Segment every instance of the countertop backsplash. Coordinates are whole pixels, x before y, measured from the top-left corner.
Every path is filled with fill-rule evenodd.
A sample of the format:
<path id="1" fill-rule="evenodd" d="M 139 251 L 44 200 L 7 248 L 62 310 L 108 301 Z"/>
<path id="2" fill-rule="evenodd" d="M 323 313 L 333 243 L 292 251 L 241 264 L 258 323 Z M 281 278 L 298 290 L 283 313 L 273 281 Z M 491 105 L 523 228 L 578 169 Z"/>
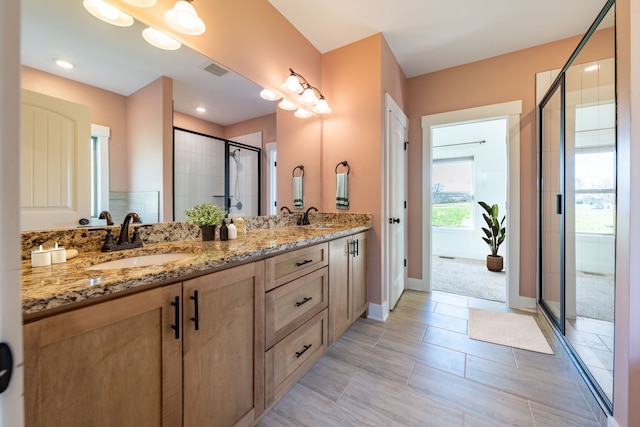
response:
<path id="1" fill-rule="evenodd" d="M 54 247 L 55 243 L 68 249 L 77 249 L 80 253 L 96 251 L 100 251 L 104 242 L 105 232 L 95 228 L 110 228 L 115 239 L 117 239 L 120 229 L 120 225 L 89 228 L 59 229 L 55 230 L 27 231 L 21 233 L 22 248 L 21 252 L 22 260 L 30 259 L 31 251 L 37 249 L 41 244 L 45 249 Z M 139 232 L 143 243 L 154 243 L 171 242 L 200 238 L 200 229 L 196 226 L 183 222 L 166 222 L 164 223 L 155 223 L 150 226 L 140 228 Z M 292 226 L 298 224 L 301 213 L 248 217 L 243 218 L 246 231 Z M 368 221 L 372 222 L 372 214 L 342 213 L 309 213 L 310 223 L 322 223 L 357 224 Z M 132 224 L 130 228 L 130 234 L 136 225 Z"/>

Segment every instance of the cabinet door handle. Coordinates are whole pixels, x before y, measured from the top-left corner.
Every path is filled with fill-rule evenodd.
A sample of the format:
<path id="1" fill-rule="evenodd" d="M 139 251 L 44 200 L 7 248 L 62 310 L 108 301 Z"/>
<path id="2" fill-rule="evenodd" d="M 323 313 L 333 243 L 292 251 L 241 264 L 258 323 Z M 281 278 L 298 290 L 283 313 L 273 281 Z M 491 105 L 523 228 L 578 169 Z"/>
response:
<path id="1" fill-rule="evenodd" d="M 359 239 L 356 239 L 355 241 L 355 245 L 354 256 L 359 256 Z"/>
<path id="2" fill-rule="evenodd" d="M 296 358 L 300 358 L 304 353 L 312 347 L 312 344 L 307 344 L 309 345 L 305 345 L 301 351 L 297 352 L 296 353 Z"/>
<path id="3" fill-rule="evenodd" d="M 296 307 L 299 307 L 312 300 L 312 297 L 305 297 L 302 301 L 298 302 L 296 302 Z"/>
<path id="4" fill-rule="evenodd" d="M 296 262 L 296 266 L 299 267 L 307 264 L 313 262 L 313 260 L 311 259 L 307 259 L 309 260 L 305 260 L 301 262 Z"/>
<path id="5" fill-rule="evenodd" d="M 175 307 L 175 318 L 174 322 L 176 322 L 170 327 L 175 330 L 175 339 L 179 339 L 180 337 L 179 325 L 180 323 L 180 297 L 176 296 L 173 302 L 171 302 L 171 305 Z"/>
<path id="6" fill-rule="evenodd" d="M 194 295 L 189 298 L 194 301 L 194 317 L 191 317 L 191 319 L 195 324 L 195 331 L 199 330 L 199 313 L 198 294 L 198 290 L 194 291 Z"/>
<path id="7" fill-rule="evenodd" d="M 355 241 L 349 241 L 348 244 L 348 254 L 351 255 L 355 255 Z"/>

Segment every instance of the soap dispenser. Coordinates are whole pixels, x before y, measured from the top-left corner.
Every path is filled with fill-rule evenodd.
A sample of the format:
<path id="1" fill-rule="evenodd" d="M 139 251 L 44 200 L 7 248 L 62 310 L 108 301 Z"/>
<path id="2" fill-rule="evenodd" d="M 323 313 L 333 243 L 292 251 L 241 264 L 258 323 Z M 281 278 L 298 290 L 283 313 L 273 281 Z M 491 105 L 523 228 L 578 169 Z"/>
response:
<path id="1" fill-rule="evenodd" d="M 225 241 L 229 239 L 228 230 L 228 228 L 226 224 L 226 222 L 223 218 L 222 224 L 220 228 L 219 235 L 220 233 L 220 239 L 221 241 Z"/>
<path id="2" fill-rule="evenodd" d="M 228 228 L 228 236 L 229 240 L 233 240 L 237 238 L 237 229 L 233 219 L 232 220 L 231 218 L 230 223 L 227 228 Z"/>

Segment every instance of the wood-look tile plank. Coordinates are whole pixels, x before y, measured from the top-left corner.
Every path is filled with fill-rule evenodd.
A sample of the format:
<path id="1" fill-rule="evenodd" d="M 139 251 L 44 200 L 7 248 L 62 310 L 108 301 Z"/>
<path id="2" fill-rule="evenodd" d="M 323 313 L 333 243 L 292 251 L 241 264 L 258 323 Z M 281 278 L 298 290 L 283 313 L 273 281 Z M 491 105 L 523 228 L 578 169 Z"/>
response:
<path id="1" fill-rule="evenodd" d="M 412 359 L 407 356 L 395 352 L 391 353 L 383 349 L 373 349 L 362 346 L 351 341 L 340 339 L 327 351 L 326 356 L 334 358 L 341 362 L 356 368 L 377 377 L 381 380 L 404 387 L 408 380 L 415 363 Z"/>
<path id="2" fill-rule="evenodd" d="M 434 312 L 440 314 L 462 319 L 467 320 L 469 319 L 469 311 L 467 307 L 462 307 L 449 304 L 441 302 L 437 302 Z"/>
<path id="3" fill-rule="evenodd" d="M 575 378 L 575 375 L 572 371 L 574 368 L 570 361 L 566 358 L 557 354 L 555 355 L 549 355 L 520 349 L 514 348 L 513 351 L 516 362 L 516 366 L 520 369 L 533 373 L 539 372 L 546 375 L 552 375 L 563 380 L 572 382 Z"/>
<path id="4" fill-rule="evenodd" d="M 565 427 L 600 427 L 600 425 L 597 421 L 583 418 L 558 409 L 540 404 L 532 401 L 530 404 L 531 410 L 535 423 L 536 427 L 556 427 L 560 426 Z"/>
<path id="5" fill-rule="evenodd" d="M 431 295 L 432 294 L 418 291 L 406 290 L 402 295 L 395 308 L 406 307 L 420 309 L 426 311 L 433 311 L 436 305 L 436 302 L 431 300 Z"/>
<path id="6" fill-rule="evenodd" d="M 300 384 L 333 401 L 336 402 L 358 370 L 355 367 L 342 363 L 336 359 L 328 357 L 322 357 L 299 381 Z"/>
<path id="7" fill-rule="evenodd" d="M 386 330 L 379 324 L 357 321 L 342 335 L 341 339 L 345 339 L 368 347 L 374 347 Z"/>
<path id="8" fill-rule="evenodd" d="M 394 311 L 394 317 L 395 317 L 401 320 L 407 320 L 420 323 L 423 323 L 429 326 L 433 326 L 459 333 L 467 333 L 467 320 L 456 318 L 449 316 L 407 307 L 402 307 Z"/>
<path id="9" fill-rule="evenodd" d="M 439 302 L 443 302 L 452 305 L 456 305 L 462 307 L 468 307 L 468 297 L 461 296 L 442 292 L 436 291 L 431 291 L 431 301 Z"/>
<path id="10" fill-rule="evenodd" d="M 393 315 L 383 324 L 384 330 L 386 335 L 391 335 L 398 336 L 410 339 L 422 340 L 427 330 L 427 325 L 423 323 L 406 320 L 402 320 Z"/>
<path id="11" fill-rule="evenodd" d="M 398 352 L 408 356 L 426 365 L 463 377 L 465 370 L 465 354 L 442 347 L 420 341 L 412 340 L 396 336 L 385 334 L 379 341 L 375 348 L 388 350 L 390 352 Z"/>
<path id="12" fill-rule="evenodd" d="M 595 420 L 594 415 L 584 399 L 579 388 L 575 383 L 561 380 L 552 374 L 545 374 L 539 371 L 532 373 L 517 368 L 511 367 L 474 356 L 467 356 L 466 378 L 484 385 L 507 392 L 513 395 L 538 402 L 559 409 L 565 409 L 569 412 L 582 417 Z"/>
<path id="13" fill-rule="evenodd" d="M 436 345 L 448 348 L 456 351 L 478 356 L 512 366 L 516 366 L 512 348 L 496 344 L 470 339 L 467 335 L 453 332 L 433 327 L 429 327 L 423 341 Z"/>
<path id="14" fill-rule="evenodd" d="M 498 311 L 509 312 L 513 312 L 505 303 L 497 301 L 486 300 L 472 297 L 468 297 L 468 308 L 478 308 L 491 310 Z"/>
<path id="15" fill-rule="evenodd" d="M 359 414 L 349 411 L 300 384 L 296 384 L 260 421 L 256 426 L 265 427 L 285 426 L 306 427 L 333 426 L 337 427 L 362 426 L 381 426 L 375 419 L 371 419 L 367 414 Z"/>
<path id="16" fill-rule="evenodd" d="M 464 414 L 464 427 L 501 427 L 494 424 L 489 423 L 472 416 L 468 414 Z"/>
<path id="17" fill-rule="evenodd" d="M 397 387 L 385 384 L 366 374 L 358 372 L 337 403 L 351 412 L 364 416 L 375 416 L 376 421 L 385 426 L 448 427 L 463 426 L 463 413 L 453 409 Z"/>
<path id="18" fill-rule="evenodd" d="M 499 426 L 522 427 L 534 426 L 528 405 L 526 400 L 502 391 L 417 363 L 410 380 L 407 389 L 421 394 L 430 399 L 441 403 L 485 421 Z"/>

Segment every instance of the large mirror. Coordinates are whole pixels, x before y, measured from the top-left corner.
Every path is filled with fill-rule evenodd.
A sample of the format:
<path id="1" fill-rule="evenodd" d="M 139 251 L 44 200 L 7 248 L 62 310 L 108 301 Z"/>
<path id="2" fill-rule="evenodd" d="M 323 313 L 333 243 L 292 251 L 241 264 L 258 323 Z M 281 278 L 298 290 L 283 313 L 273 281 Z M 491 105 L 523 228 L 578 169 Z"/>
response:
<path id="1" fill-rule="evenodd" d="M 150 45 L 140 35 L 146 26 L 137 21 L 131 27 L 118 27 L 107 24 L 91 16 L 78 0 L 22 0 L 21 46 L 22 88 L 57 98 L 85 105 L 91 109 L 91 123 L 98 126 L 92 133 L 107 129 L 103 146 L 100 135 L 96 136 L 95 150 L 105 152 L 106 165 L 102 164 L 103 176 L 108 171 L 106 198 L 111 201 L 109 208 L 115 211 L 131 209 L 133 199 L 136 209 L 149 218 L 153 218 L 155 208 L 156 222 L 173 220 L 173 126 L 203 135 L 232 140 L 257 132 L 262 132 L 262 162 L 276 141 L 276 104 L 259 98 L 259 86 L 186 46 L 174 51 L 161 50 Z M 266 164 L 262 169 L 263 213 L 273 212 L 263 207 L 274 204 L 275 190 L 268 191 L 267 182 L 277 183 Z M 75 64 L 75 68 L 64 69 L 55 64 L 54 59 L 65 59 Z M 95 214 L 101 195 L 93 195 L 91 206 Z M 43 224 L 28 229 L 58 228 Z M 319 163 L 320 153 L 311 157 Z M 206 112 L 197 112 L 197 107 L 204 107 Z M 139 99 L 151 93 L 143 103 Z M 122 220 L 116 216 L 113 221 L 117 223 Z M 288 204 L 284 199 L 279 205 Z"/>

